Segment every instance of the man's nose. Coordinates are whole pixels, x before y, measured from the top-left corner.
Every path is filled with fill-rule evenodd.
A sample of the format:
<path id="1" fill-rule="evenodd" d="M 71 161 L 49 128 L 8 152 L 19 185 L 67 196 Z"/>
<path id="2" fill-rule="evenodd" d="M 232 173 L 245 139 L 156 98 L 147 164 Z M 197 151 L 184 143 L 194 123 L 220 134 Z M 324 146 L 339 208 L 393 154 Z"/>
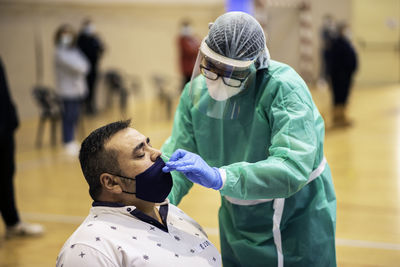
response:
<path id="1" fill-rule="evenodd" d="M 151 147 L 151 152 L 150 150 L 151 154 L 150 157 L 153 162 L 155 162 L 158 157 L 162 154 L 160 150 L 152 148 Z"/>

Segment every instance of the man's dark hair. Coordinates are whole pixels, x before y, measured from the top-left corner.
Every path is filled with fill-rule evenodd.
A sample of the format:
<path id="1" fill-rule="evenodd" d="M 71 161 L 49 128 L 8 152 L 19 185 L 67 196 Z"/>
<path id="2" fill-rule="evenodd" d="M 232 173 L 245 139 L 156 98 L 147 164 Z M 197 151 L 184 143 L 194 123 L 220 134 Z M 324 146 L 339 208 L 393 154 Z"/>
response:
<path id="1" fill-rule="evenodd" d="M 113 135 L 120 131 L 129 127 L 131 120 L 125 120 L 111 123 L 97 129 L 89 134 L 82 143 L 79 155 L 80 165 L 85 178 L 89 186 L 89 193 L 93 200 L 97 200 L 97 198 L 101 192 L 102 187 L 99 179 L 101 174 L 106 172 L 113 173 L 120 173 L 120 169 L 117 157 L 118 153 L 117 151 L 110 149 L 105 149 L 104 145 Z"/>

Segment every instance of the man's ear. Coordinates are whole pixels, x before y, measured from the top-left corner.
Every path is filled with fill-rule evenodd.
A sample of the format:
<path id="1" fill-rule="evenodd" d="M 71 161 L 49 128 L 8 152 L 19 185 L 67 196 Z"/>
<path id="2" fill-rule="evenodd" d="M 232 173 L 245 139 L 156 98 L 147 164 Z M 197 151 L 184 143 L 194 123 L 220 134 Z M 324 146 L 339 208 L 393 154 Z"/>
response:
<path id="1" fill-rule="evenodd" d="M 113 175 L 106 173 L 102 173 L 100 176 L 100 182 L 104 190 L 111 193 L 115 194 L 119 194 L 122 193 L 122 188 L 120 184 L 117 182 L 119 182 L 117 178 Z"/>

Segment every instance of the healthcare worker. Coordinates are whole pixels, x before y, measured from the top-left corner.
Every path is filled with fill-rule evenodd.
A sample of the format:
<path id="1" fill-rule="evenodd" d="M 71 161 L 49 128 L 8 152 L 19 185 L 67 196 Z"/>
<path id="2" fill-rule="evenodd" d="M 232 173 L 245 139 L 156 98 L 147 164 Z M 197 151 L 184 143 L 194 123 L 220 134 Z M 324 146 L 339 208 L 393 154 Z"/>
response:
<path id="1" fill-rule="evenodd" d="M 305 83 L 291 67 L 270 59 L 263 30 L 258 22 L 250 15 L 240 12 L 230 12 L 221 16 L 210 26 L 209 33 L 202 42 L 191 82 L 187 84 L 182 94 L 175 116 L 172 134 L 162 147 L 163 154 L 171 157 L 162 171 L 172 173 L 174 186 L 169 196 L 170 201 L 177 205 L 195 183 L 220 191 L 221 197 L 221 206 L 219 210 L 219 220 L 221 251 L 224 266 L 325 266 L 336 266 L 335 245 L 336 201 L 330 169 L 325 159 L 323 150 L 324 134 L 324 123 Z"/>

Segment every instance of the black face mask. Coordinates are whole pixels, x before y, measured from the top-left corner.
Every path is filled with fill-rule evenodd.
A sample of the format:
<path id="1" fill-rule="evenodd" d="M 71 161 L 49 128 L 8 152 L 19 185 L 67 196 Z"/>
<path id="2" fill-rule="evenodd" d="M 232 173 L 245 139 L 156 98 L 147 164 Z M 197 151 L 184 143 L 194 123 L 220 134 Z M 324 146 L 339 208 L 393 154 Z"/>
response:
<path id="1" fill-rule="evenodd" d="M 159 156 L 153 165 L 143 172 L 139 174 L 134 178 L 118 175 L 119 177 L 131 180 L 136 180 L 136 192 L 132 192 L 122 191 L 122 192 L 130 194 L 136 194 L 136 197 L 143 200 L 151 202 L 160 203 L 164 201 L 170 192 L 173 184 L 172 177 L 170 173 L 165 173 L 161 170 L 165 165 L 164 161 Z"/>

